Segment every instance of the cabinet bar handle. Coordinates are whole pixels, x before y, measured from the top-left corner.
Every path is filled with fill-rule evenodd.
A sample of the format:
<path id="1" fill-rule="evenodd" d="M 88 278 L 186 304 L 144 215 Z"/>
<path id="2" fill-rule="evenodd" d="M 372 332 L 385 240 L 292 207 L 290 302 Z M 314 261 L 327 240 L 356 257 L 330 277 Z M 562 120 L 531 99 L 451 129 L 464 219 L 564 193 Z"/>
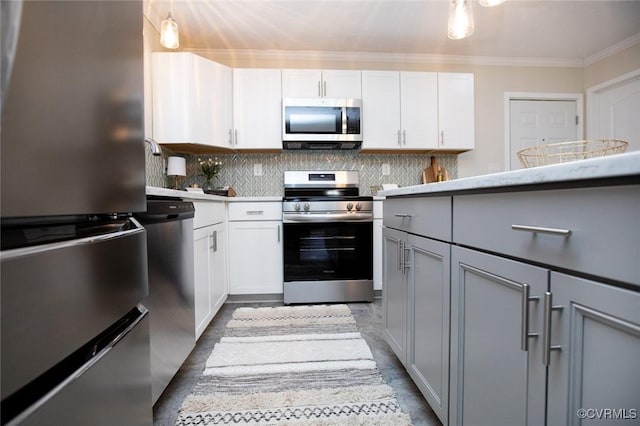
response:
<path id="1" fill-rule="evenodd" d="M 229 133 L 228 131 L 229 137 L 229 145 L 232 146 L 233 146 L 233 129 L 229 129 Z"/>
<path id="2" fill-rule="evenodd" d="M 563 236 L 567 237 L 571 235 L 571 230 L 555 228 L 550 228 L 533 226 L 525 225 L 512 224 L 511 226 L 512 230 L 522 231 L 536 233 L 543 233 L 553 235 Z"/>
<path id="3" fill-rule="evenodd" d="M 234 134 L 234 146 L 237 146 L 238 142 L 238 131 L 239 130 L 235 129 Z"/>
<path id="4" fill-rule="evenodd" d="M 403 242 L 404 241 L 400 240 L 398 242 L 398 270 L 403 270 L 403 252 L 404 254 L 403 247 Z"/>
<path id="5" fill-rule="evenodd" d="M 279 243 L 281 242 L 280 229 L 280 225 L 278 225 L 277 228 L 277 242 Z"/>
<path id="6" fill-rule="evenodd" d="M 398 130 L 397 133 L 397 139 L 398 145 L 401 145 L 401 130 Z"/>
<path id="7" fill-rule="evenodd" d="M 402 273 L 405 274 L 407 273 L 407 269 L 411 269 L 411 265 L 409 261 L 408 263 L 410 248 L 406 248 L 406 244 L 403 244 L 403 268 Z"/>
<path id="8" fill-rule="evenodd" d="M 321 97 L 322 97 L 321 87 L 321 83 L 319 80 L 317 84 L 318 90 L 318 96 Z"/>
<path id="9" fill-rule="evenodd" d="M 521 303 L 521 350 L 528 351 L 528 339 L 532 337 L 537 337 L 539 333 L 529 333 L 529 303 L 532 301 L 538 301 L 540 297 L 530 297 L 530 286 L 525 283 L 522 284 Z"/>
<path id="10" fill-rule="evenodd" d="M 442 129 L 440 132 L 440 144 L 441 146 L 444 145 L 444 132 Z"/>
<path id="11" fill-rule="evenodd" d="M 264 212 L 264 210 L 249 210 L 245 212 L 247 213 L 245 214 L 250 215 L 262 215 Z"/>
<path id="12" fill-rule="evenodd" d="M 212 244 L 210 247 L 210 248 L 213 252 L 217 252 L 217 231 L 213 231 L 211 235 L 212 243 Z"/>
<path id="13" fill-rule="evenodd" d="M 401 218 L 410 218 L 413 216 L 409 214 L 396 214 L 393 216 Z"/>
<path id="14" fill-rule="evenodd" d="M 323 96 L 326 97 L 327 93 L 327 84 L 325 80 L 323 83 Z"/>
<path id="15" fill-rule="evenodd" d="M 546 291 L 544 295 L 543 320 L 543 329 L 542 338 L 543 352 L 542 356 L 544 366 L 550 366 L 550 352 L 553 350 L 561 350 L 562 346 L 551 346 L 551 339 L 552 317 L 551 319 L 552 310 L 562 310 L 564 306 L 552 306 L 552 293 Z"/>
<path id="16" fill-rule="evenodd" d="M 403 144 L 406 145 L 406 130 L 403 130 L 402 132 Z"/>

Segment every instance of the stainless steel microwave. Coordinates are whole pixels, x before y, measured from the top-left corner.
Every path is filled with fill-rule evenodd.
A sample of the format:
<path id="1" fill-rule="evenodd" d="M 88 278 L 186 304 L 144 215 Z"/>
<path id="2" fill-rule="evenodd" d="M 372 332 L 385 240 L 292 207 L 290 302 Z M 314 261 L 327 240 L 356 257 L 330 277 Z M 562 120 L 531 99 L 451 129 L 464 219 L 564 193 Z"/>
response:
<path id="1" fill-rule="evenodd" d="M 283 133 L 283 149 L 359 149 L 362 142 L 362 134 L 361 117 L 362 103 L 360 99 L 337 99 L 319 98 L 315 99 L 299 98 L 284 98 L 283 103 L 282 125 Z"/>

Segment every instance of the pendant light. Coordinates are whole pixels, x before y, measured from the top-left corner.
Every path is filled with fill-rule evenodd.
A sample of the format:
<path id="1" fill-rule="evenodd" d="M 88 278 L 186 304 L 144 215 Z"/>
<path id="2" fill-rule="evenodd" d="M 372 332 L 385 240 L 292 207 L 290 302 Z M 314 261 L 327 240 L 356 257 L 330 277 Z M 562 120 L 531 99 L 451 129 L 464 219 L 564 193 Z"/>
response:
<path id="1" fill-rule="evenodd" d="M 507 0 L 479 0 L 480 5 L 484 6 L 485 7 L 489 7 L 496 6 L 505 2 Z"/>
<path id="2" fill-rule="evenodd" d="M 448 28 L 448 38 L 455 40 L 465 38 L 471 35 L 474 31 L 474 24 L 471 0 L 451 0 L 449 9 Z"/>
<path id="3" fill-rule="evenodd" d="M 175 49 L 179 47 L 179 33 L 178 26 L 176 22 L 171 16 L 171 12 L 169 12 L 167 18 L 161 22 L 161 35 L 160 42 L 163 47 L 170 49 Z"/>

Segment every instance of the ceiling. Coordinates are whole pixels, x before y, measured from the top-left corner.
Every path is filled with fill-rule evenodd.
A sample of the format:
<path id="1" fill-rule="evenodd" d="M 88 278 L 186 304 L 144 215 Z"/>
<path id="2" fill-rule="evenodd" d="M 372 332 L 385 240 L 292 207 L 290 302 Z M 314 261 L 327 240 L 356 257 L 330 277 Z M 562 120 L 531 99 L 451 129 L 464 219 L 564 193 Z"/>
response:
<path id="1" fill-rule="evenodd" d="M 486 8 L 472 0 L 476 32 L 470 38 L 454 41 L 447 38 L 448 0 L 413 1 L 393 0 L 172 0 L 147 0 L 147 16 L 155 15 L 157 21 L 165 17 L 170 9 L 180 28 L 181 48 L 240 50 L 353 52 L 377 54 L 433 55 L 457 57 L 517 58 L 569 60 L 582 64 L 601 52 L 621 44 L 626 45 L 640 42 L 640 0 L 574 1 L 549 0 L 545 1 L 513 0 L 492 8 Z"/>

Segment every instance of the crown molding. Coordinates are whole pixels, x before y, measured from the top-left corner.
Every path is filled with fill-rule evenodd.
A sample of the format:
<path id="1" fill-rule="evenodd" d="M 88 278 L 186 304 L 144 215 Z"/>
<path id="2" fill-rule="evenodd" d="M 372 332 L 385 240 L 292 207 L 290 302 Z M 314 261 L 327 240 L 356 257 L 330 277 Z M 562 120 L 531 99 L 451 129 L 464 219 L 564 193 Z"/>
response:
<path id="1" fill-rule="evenodd" d="M 502 57 L 419 54 L 351 52 L 333 51 L 303 51 L 281 50 L 221 49 L 190 49 L 185 50 L 207 56 L 213 59 L 226 60 L 304 61 L 351 62 L 361 63 L 365 62 L 386 63 L 439 64 L 496 66 L 531 67 L 558 67 L 581 68 L 585 65 L 582 59 L 572 58 L 566 59 L 554 58 Z"/>
<path id="2" fill-rule="evenodd" d="M 615 54 L 625 50 L 639 43 L 640 43 L 640 33 L 639 33 L 614 45 L 600 51 L 595 54 L 588 57 L 584 60 L 584 66 L 588 66 L 593 64 Z"/>

